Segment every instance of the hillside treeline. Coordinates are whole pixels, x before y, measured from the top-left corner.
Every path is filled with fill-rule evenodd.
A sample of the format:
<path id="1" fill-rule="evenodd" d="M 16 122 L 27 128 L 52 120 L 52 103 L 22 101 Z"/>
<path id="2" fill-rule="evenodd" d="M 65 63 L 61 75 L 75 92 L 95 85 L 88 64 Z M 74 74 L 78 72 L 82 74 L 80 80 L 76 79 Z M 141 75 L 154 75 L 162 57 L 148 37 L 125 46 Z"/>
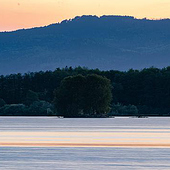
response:
<path id="1" fill-rule="evenodd" d="M 38 109 L 37 110 L 46 106 L 49 114 L 51 114 L 56 111 L 53 111 L 54 95 L 54 91 L 58 89 L 63 79 L 67 77 L 72 76 L 80 75 L 85 76 L 93 74 L 99 75 L 106 78 L 110 80 L 112 87 L 112 100 L 110 106 L 110 116 L 119 115 L 129 115 L 162 116 L 166 116 L 170 115 L 170 67 L 165 68 L 161 69 L 155 68 L 151 68 L 140 70 L 135 70 L 131 69 L 123 72 L 114 70 L 106 71 L 101 71 L 98 69 L 89 69 L 80 67 L 74 68 L 70 67 L 66 67 L 62 69 L 58 68 L 54 71 L 38 72 L 33 72 L 22 74 L 13 74 L 5 76 L 0 76 L 0 108 L 1 106 L 0 113 L 3 107 L 11 107 L 15 108 L 14 106 L 20 107 L 29 106 L 25 108 L 29 111 L 26 113 L 32 113 L 29 115 L 40 115 L 34 110 Z M 46 108 L 45 111 L 39 114 L 41 115 L 46 115 Z M 7 109 L 7 113 L 12 112 Z"/>

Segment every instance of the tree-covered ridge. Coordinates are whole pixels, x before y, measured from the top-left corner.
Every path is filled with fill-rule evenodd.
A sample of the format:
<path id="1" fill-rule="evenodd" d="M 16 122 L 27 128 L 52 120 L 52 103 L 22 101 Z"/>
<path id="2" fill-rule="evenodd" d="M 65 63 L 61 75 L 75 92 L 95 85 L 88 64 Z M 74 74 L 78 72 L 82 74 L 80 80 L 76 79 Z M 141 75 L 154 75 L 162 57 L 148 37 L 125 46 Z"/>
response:
<path id="1" fill-rule="evenodd" d="M 53 105 L 54 97 L 54 91 L 60 88 L 60 85 L 63 79 L 70 76 L 75 76 L 79 75 L 86 76 L 93 74 L 99 75 L 106 78 L 110 80 L 112 87 L 112 96 L 113 96 L 111 104 L 112 109 L 110 115 L 131 115 L 135 114 L 142 115 L 170 115 L 170 67 L 165 68 L 161 69 L 155 68 L 151 68 L 140 70 L 131 70 L 123 72 L 114 70 L 106 71 L 101 71 L 97 69 L 89 69 L 80 67 L 74 68 L 70 67 L 70 68 L 67 67 L 62 69 L 58 68 L 54 71 L 38 72 L 22 74 L 13 74 L 5 76 L 0 76 L 0 99 L 1 97 L 0 105 L 3 106 L 5 101 L 6 104 L 19 104 L 30 105 L 27 107 L 36 107 L 35 103 L 41 102 L 40 106 L 46 106 L 51 104 Z M 30 101 L 29 96 L 34 96 L 30 98 L 36 100 L 29 104 L 26 102 Z M 47 102 L 48 104 L 43 104 L 42 102 Z M 31 90 L 32 94 L 29 94 Z M 35 98 L 37 94 L 38 98 Z M 49 106 L 51 108 L 54 106 Z"/>
<path id="2" fill-rule="evenodd" d="M 120 70 L 128 70 L 129 68 L 140 69 L 153 66 L 160 68 L 167 66 L 167 63 L 170 63 L 170 19 L 157 20 L 137 19 L 126 16 L 103 16 L 99 17 L 95 16 L 83 16 L 77 17 L 71 20 L 66 20 L 60 23 L 50 25 L 46 27 L 19 30 L 14 32 L 6 32 L 0 33 L 0 73 L 3 74 L 17 73 L 19 72 L 24 73 L 29 71 L 46 70 L 48 69 L 53 70 L 57 67 L 65 67 L 66 65 L 77 66 L 85 66 L 91 68 L 98 68 L 103 70 L 112 69 L 112 68 Z"/>

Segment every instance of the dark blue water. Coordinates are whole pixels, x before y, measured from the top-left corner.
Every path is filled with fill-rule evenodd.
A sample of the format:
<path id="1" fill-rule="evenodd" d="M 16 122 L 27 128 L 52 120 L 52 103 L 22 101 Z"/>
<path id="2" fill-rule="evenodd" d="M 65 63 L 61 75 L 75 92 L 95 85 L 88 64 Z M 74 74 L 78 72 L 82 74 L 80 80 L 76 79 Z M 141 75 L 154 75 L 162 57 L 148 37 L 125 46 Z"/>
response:
<path id="1" fill-rule="evenodd" d="M 23 147 L 19 148 L 11 147 L 0 147 L 0 170 L 56 170 L 54 169 L 61 170 L 121 170 L 141 170 L 139 169 L 148 170 L 170 170 L 170 149 L 164 148 L 163 149 L 159 148 L 155 149 L 155 148 L 98 148 L 27 148 Z"/>

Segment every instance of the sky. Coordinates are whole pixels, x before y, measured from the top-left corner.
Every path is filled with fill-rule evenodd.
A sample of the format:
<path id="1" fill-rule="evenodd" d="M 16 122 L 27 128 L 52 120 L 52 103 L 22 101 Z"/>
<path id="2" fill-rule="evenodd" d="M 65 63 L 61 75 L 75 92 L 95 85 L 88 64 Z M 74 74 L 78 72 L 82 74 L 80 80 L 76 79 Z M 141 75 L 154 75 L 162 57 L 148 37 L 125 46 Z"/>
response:
<path id="1" fill-rule="evenodd" d="M 75 18 L 75 16 L 88 15 L 95 15 L 99 16 L 104 15 L 127 15 L 134 16 L 137 18 L 147 18 L 151 19 L 170 18 L 170 0 L 0 0 L 0 31 L 8 31 L 26 28 L 30 28 L 35 27 L 48 25 L 54 23 L 60 22 L 65 19 Z"/>

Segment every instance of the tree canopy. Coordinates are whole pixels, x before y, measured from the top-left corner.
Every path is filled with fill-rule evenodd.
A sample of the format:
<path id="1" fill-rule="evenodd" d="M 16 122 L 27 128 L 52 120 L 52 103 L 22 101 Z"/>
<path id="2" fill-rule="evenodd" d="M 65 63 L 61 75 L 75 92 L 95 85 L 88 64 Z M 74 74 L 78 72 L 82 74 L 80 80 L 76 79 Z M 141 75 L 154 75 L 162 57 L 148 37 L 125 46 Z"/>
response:
<path id="1" fill-rule="evenodd" d="M 58 90 L 57 90 L 55 94 L 55 98 L 54 102 L 59 113 L 60 113 L 66 117 L 102 117 L 106 116 L 105 114 L 109 112 L 112 97 L 110 80 L 104 77 L 98 75 L 92 74 L 94 75 L 81 76 L 83 75 L 71 76 L 67 77 L 62 81 L 60 86 Z"/>

